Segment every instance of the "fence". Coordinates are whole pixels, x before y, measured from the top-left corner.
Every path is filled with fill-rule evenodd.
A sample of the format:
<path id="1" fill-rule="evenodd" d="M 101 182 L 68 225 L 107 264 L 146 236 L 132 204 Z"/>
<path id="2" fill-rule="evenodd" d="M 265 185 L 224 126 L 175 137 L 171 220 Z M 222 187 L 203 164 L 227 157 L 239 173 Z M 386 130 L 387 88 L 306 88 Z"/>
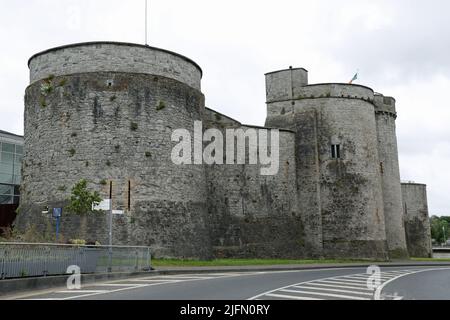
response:
<path id="1" fill-rule="evenodd" d="M 149 271 L 151 268 L 151 256 L 149 247 L 125 246 L 93 246 L 27 243 L 0 243 L 0 279 L 10 278 L 58 275 L 66 274 L 68 267 L 74 265 L 80 267 L 81 273 L 85 274 L 90 273 L 123 272 Z"/>

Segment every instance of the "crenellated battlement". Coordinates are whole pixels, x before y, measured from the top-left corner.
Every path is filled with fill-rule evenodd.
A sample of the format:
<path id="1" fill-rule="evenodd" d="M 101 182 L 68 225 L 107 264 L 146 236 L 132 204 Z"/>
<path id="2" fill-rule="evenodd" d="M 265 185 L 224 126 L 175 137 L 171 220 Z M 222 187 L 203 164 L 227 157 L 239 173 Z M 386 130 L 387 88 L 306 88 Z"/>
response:
<path id="1" fill-rule="evenodd" d="M 376 93 L 374 97 L 374 101 L 375 109 L 376 114 L 384 114 L 392 116 L 395 120 L 397 117 L 396 106 L 396 100 L 392 97 L 381 95 L 383 94 Z"/>

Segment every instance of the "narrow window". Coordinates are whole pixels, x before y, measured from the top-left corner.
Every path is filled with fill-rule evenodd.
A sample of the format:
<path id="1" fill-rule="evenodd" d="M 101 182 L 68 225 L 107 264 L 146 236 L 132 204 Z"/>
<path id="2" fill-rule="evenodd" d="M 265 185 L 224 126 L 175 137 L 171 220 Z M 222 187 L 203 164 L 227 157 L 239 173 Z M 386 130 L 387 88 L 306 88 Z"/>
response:
<path id="1" fill-rule="evenodd" d="M 109 191 L 109 199 L 112 199 L 112 181 L 110 181 L 110 185 L 109 188 L 110 186 Z"/>
<path id="2" fill-rule="evenodd" d="M 331 145 L 331 155 L 332 159 L 341 159 L 341 150 L 340 145 Z"/>
<path id="3" fill-rule="evenodd" d="M 128 184 L 128 209 L 130 212 L 131 208 L 131 182 L 129 179 Z"/>

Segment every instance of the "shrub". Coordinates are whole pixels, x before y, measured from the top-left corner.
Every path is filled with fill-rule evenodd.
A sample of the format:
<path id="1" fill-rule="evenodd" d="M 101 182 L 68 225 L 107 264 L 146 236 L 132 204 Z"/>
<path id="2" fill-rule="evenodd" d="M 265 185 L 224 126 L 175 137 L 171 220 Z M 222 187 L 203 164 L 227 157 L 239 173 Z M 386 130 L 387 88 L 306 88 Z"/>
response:
<path id="1" fill-rule="evenodd" d="M 69 204 L 65 207 L 67 211 L 75 214 L 80 215 L 86 214 L 92 211 L 92 203 L 100 203 L 102 199 L 101 200 L 100 194 L 96 191 L 92 192 L 88 190 L 87 185 L 87 180 L 81 179 L 72 189 L 72 194 L 69 200 Z"/>
<path id="2" fill-rule="evenodd" d="M 71 239 L 69 240 L 70 244 L 79 245 L 86 245 L 86 240 L 82 239 Z"/>
<path id="3" fill-rule="evenodd" d="M 53 91 L 53 87 L 51 83 L 46 82 L 41 85 L 41 94 L 45 96 L 49 95 Z"/>
<path id="4" fill-rule="evenodd" d="M 134 122 L 132 122 L 130 126 L 131 131 L 136 131 L 138 128 L 138 124 Z"/>

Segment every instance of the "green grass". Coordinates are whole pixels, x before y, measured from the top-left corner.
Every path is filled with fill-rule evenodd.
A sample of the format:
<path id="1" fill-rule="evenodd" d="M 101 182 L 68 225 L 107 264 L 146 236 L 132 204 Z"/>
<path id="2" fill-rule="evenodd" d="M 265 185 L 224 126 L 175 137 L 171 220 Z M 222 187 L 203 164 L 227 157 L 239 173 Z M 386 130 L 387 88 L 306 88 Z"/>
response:
<path id="1" fill-rule="evenodd" d="M 412 261 L 425 262 L 450 262 L 450 258 L 411 258 Z"/>
<path id="2" fill-rule="evenodd" d="M 219 259 L 207 261 L 193 260 L 164 259 L 152 259 L 152 265 L 156 267 L 168 266 L 181 267 L 190 267 L 213 266 L 249 266 L 272 265 L 284 265 L 293 264 L 297 265 L 310 264 L 323 264 L 358 263 L 362 263 L 375 262 L 377 261 L 359 260 L 330 260 L 323 259 L 315 260 L 298 260 L 276 259 Z"/>

